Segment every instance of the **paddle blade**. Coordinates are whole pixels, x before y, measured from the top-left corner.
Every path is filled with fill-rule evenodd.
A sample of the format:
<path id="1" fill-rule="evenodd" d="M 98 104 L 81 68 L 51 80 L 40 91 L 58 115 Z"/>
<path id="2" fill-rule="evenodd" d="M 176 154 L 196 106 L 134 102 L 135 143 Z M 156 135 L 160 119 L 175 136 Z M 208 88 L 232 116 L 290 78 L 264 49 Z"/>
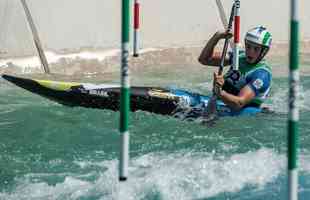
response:
<path id="1" fill-rule="evenodd" d="M 217 99 L 216 95 L 213 95 L 209 100 L 203 114 L 203 121 L 211 121 L 217 118 L 217 106 L 216 101 Z"/>

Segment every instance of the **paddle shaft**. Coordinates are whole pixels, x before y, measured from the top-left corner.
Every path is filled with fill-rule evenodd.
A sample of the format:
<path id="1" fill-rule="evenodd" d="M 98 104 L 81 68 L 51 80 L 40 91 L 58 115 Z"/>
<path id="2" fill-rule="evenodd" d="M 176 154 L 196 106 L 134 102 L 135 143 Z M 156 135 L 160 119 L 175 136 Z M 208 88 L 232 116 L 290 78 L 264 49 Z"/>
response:
<path id="1" fill-rule="evenodd" d="M 219 67 L 218 74 L 221 75 L 223 71 L 225 59 L 227 52 L 229 42 L 229 38 L 226 38 L 224 44 L 223 51 L 221 57 L 220 65 Z M 227 28 L 227 33 L 230 32 L 231 32 L 232 28 L 233 19 L 234 17 L 234 13 L 235 5 L 233 4 L 231 11 L 231 16 L 230 14 L 229 22 Z"/>
<path id="2" fill-rule="evenodd" d="M 223 5 L 221 1 L 222 0 L 216 0 L 216 2 L 219 12 L 220 18 L 224 28 L 225 30 L 228 26 L 228 22 L 224 9 Z M 234 46 L 233 40 L 232 42 L 230 39 L 229 44 L 231 48 L 232 50 Z"/>
<path id="3" fill-rule="evenodd" d="M 217 96 L 215 92 L 215 88 L 213 88 L 213 94 L 207 104 L 207 106 L 205 110 L 203 115 L 206 122 L 208 122 L 210 118 L 212 122 L 212 120 L 216 115 L 217 111 L 216 104 Z M 223 50 L 219 67 L 218 74 L 221 75 L 223 71 L 225 59 L 228 47 L 229 42 L 229 38 L 227 36 L 225 39 Z M 229 21 L 226 32 L 230 32 L 232 28 L 232 24 L 233 22 L 235 5 L 233 4 Z"/>

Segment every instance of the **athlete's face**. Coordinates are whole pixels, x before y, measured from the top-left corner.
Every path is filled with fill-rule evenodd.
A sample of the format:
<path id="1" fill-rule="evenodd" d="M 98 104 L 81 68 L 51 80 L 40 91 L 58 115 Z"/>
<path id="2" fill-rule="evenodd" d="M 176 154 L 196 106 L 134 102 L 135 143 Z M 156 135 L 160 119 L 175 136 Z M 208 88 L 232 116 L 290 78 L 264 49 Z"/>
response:
<path id="1" fill-rule="evenodd" d="M 248 42 L 246 40 L 245 45 L 246 61 L 251 64 L 255 63 L 260 55 L 262 48 L 261 46 L 254 43 Z"/>

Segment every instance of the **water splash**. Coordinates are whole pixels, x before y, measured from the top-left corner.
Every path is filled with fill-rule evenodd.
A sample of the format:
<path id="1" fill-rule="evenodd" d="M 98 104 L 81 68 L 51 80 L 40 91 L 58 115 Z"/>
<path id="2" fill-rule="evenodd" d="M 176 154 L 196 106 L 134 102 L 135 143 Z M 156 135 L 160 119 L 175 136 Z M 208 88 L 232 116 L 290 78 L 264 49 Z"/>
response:
<path id="1" fill-rule="evenodd" d="M 273 182 L 280 176 L 284 169 L 285 165 L 285 156 L 279 154 L 270 149 L 262 148 L 256 151 L 236 154 L 229 156 L 214 156 L 216 154 L 200 152 L 182 152 L 170 154 L 162 153 L 152 153 L 133 158 L 130 165 L 130 177 L 128 181 L 124 183 L 119 183 L 117 175 L 117 160 L 104 161 L 98 163 L 86 162 L 78 162 L 83 169 L 96 165 L 101 167 L 105 171 L 100 174 L 99 178 L 94 181 L 90 181 L 84 180 L 76 174 L 67 175 L 63 181 L 53 185 L 49 185 L 39 179 L 31 180 L 29 176 L 19 179 L 17 186 L 11 193 L 0 193 L 0 199 L 81 199 L 79 198 L 91 199 L 95 196 L 101 199 L 155 199 L 159 198 L 164 200 L 195 199 L 213 197 L 223 193 L 235 193 L 249 186 L 262 189 L 267 184 Z M 51 177 L 56 174 L 50 174 Z"/>

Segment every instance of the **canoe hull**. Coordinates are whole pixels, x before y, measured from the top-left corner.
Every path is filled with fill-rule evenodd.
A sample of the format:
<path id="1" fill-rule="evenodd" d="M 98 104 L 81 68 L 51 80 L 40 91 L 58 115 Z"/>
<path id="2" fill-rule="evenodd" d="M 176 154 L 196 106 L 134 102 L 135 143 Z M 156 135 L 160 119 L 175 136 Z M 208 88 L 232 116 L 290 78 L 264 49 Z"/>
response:
<path id="1" fill-rule="evenodd" d="M 58 81 L 39 80 L 23 78 L 7 75 L 2 75 L 3 78 L 12 83 L 24 89 L 67 106 L 80 106 L 89 108 L 106 109 L 117 111 L 119 109 L 120 87 L 116 85 L 110 85 L 104 84 L 98 85 L 86 83 L 56 82 Z M 177 116 L 181 113 L 186 113 L 191 117 L 196 118 L 201 116 L 206 105 L 210 97 L 196 93 L 194 93 L 180 89 L 175 89 L 155 87 L 131 87 L 130 94 L 131 111 L 141 110 L 158 114 L 167 115 L 173 115 Z M 233 111 L 221 101 L 217 101 L 217 106 L 220 116 L 252 115 L 263 111 L 259 108 L 253 107 L 248 107 L 237 112 Z"/>

